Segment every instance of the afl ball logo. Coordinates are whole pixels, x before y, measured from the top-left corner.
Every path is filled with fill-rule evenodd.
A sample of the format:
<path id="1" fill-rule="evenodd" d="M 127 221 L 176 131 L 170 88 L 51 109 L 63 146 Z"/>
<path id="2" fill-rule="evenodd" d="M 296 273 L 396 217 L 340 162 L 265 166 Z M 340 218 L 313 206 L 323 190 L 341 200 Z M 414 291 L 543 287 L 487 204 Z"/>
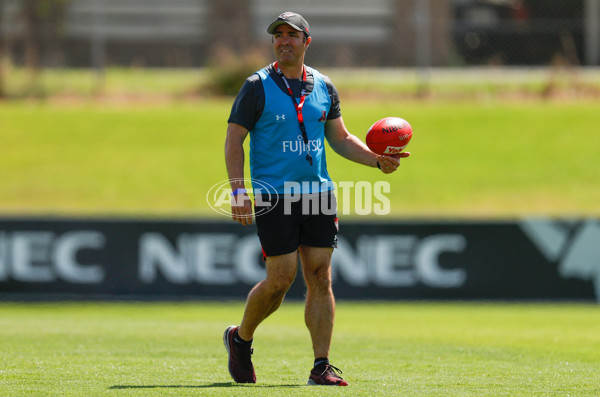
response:
<path id="1" fill-rule="evenodd" d="M 207 193 L 206 198 L 209 207 L 214 211 L 220 214 L 230 217 L 233 215 L 231 208 L 231 204 L 243 205 L 243 200 L 249 200 L 261 208 L 253 215 L 256 217 L 270 212 L 278 202 L 279 198 L 274 187 L 267 183 L 256 179 L 242 178 L 225 180 L 212 186 Z M 239 194 L 233 197 L 230 185 L 233 182 L 243 182 L 244 186 L 251 186 L 257 190 L 248 189 L 246 194 Z"/>

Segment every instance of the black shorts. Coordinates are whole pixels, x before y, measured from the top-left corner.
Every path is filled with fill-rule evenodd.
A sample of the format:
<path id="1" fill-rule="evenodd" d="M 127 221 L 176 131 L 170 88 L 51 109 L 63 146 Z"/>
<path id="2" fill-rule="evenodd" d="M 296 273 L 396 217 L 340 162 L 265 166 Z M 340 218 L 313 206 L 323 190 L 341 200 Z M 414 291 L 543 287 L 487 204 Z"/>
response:
<path id="1" fill-rule="evenodd" d="M 337 248 L 337 241 L 338 225 L 336 199 L 332 191 L 308 195 L 303 195 L 301 200 L 292 200 L 287 196 L 281 195 L 275 198 L 271 195 L 271 200 L 257 198 L 255 204 L 256 224 L 263 251 L 265 257 L 287 254 L 296 251 L 300 245 L 315 247 Z"/>

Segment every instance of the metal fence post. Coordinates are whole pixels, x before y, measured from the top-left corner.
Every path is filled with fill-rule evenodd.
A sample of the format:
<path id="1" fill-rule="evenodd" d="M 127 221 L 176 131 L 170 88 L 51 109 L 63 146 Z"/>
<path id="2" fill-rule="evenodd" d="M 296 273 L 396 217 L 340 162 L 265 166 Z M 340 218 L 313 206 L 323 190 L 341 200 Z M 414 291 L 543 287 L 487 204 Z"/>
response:
<path id="1" fill-rule="evenodd" d="M 585 51 L 585 63 L 588 65 L 596 65 L 600 64 L 600 0 L 585 0 L 584 15 L 585 23 L 584 21 Z"/>
<path id="2" fill-rule="evenodd" d="M 104 26 L 105 20 L 105 4 L 104 0 L 95 0 L 93 8 L 91 46 L 91 52 L 92 66 L 96 73 L 97 78 L 99 83 L 103 80 L 106 63 L 106 35 Z"/>
<path id="3" fill-rule="evenodd" d="M 430 0 L 416 0 L 415 14 L 416 30 L 416 55 L 417 65 L 420 69 L 431 66 L 431 13 Z"/>
<path id="4" fill-rule="evenodd" d="M 4 0 L 0 0 L 0 98 L 3 98 L 5 95 L 5 86 L 4 82 L 6 77 L 4 76 L 5 72 L 4 66 L 5 58 L 4 60 L 6 50 L 5 45 L 4 20 Z"/>
<path id="5" fill-rule="evenodd" d="M 416 42 L 416 62 L 418 73 L 419 87 L 420 91 L 427 90 L 429 82 L 429 69 L 432 63 L 431 44 L 431 19 L 432 17 L 430 4 L 430 0 L 415 0 L 415 20 Z"/>

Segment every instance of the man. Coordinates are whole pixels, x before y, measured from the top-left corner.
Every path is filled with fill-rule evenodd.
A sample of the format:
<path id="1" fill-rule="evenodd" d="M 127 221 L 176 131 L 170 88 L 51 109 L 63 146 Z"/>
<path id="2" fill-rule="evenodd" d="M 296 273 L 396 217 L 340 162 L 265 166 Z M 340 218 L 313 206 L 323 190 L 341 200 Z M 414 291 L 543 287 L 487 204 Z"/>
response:
<path id="1" fill-rule="evenodd" d="M 250 134 L 250 162 L 255 198 L 255 219 L 265 259 L 266 277 L 249 292 L 241 326 L 229 326 L 224 334 L 224 343 L 229 355 L 229 371 L 235 381 L 241 383 L 256 383 L 256 375 L 251 361 L 253 336 L 258 325 L 278 308 L 295 278 L 299 255 L 307 288 L 305 312 L 305 322 L 311 336 L 315 361 L 309 376 L 309 385 L 349 385 L 340 377 L 341 371 L 328 362 L 335 312 L 335 304 L 331 284 L 331 255 L 337 244 L 337 219 L 335 213 L 322 208 L 307 212 L 300 202 L 290 202 L 293 195 L 289 186 L 300 187 L 302 196 L 316 198 L 325 207 L 336 206 L 326 165 L 324 139 L 339 154 L 348 159 L 368 166 L 380 168 L 383 173 L 393 173 L 400 165 L 399 158 L 378 155 L 370 151 L 365 144 L 347 130 L 342 119 L 337 91 L 328 78 L 304 64 L 305 53 L 312 40 L 308 22 L 299 14 L 288 12 L 282 14 L 268 27 L 267 32 L 273 35 L 272 43 L 276 61 L 249 77 L 241 89 L 233 105 L 228 125 L 225 147 L 226 163 L 232 191 L 232 218 L 244 225 L 252 225 L 252 207 L 244 182 L 244 140 Z M 273 188 L 276 199 L 266 194 L 265 185 Z"/>

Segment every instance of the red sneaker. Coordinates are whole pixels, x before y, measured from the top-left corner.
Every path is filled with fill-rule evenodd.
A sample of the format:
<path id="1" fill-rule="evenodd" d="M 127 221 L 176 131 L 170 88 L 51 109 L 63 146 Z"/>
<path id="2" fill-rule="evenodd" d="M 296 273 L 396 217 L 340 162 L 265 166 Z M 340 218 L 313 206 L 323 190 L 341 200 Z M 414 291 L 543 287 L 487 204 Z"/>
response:
<path id="1" fill-rule="evenodd" d="M 224 344 L 229 356 L 228 368 L 231 376 L 236 383 L 256 383 L 256 376 L 251 359 L 251 355 L 253 354 L 253 348 L 250 346 L 247 347 L 234 343 L 234 339 L 235 331 L 240 327 L 232 325 L 225 330 L 223 337 Z"/>
<path id="2" fill-rule="evenodd" d="M 348 386 L 348 382 L 339 376 L 337 373 L 342 374 L 342 371 L 338 368 L 332 365 L 328 364 L 324 370 L 318 370 L 315 368 L 312 369 L 307 385 L 315 385 L 338 386 Z"/>

